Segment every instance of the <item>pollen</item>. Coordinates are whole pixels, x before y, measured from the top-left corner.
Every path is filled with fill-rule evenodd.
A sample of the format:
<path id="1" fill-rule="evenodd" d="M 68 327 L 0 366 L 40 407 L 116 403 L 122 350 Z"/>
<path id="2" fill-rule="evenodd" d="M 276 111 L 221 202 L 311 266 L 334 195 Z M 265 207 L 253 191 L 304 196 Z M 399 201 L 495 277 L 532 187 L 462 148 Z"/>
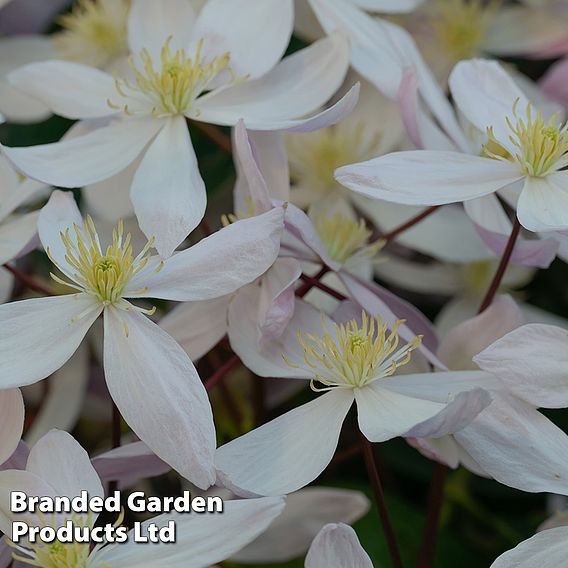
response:
<path id="1" fill-rule="evenodd" d="M 333 260 L 342 264 L 354 256 L 361 257 L 373 257 L 384 245 L 384 241 L 379 240 L 369 244 L 372 233 L 367 227 L 363 219 L 355 220 L 339 213 L 332 215 L 322 213 L 315 217 L 314 224 L 319 235 L 326 248 L 329 255 Z"/>
<path id="2" fill-rule="evenodd" d="M 73 269 L 73 273 L 69 275 L 74 282 L 67 282 L 52 274 L 52 278 L 58 282 L 81 292 L 85 292 L 92 295 L 105 305 L 115 305 L 120 301 L 128 283 L 138 273 L 145 267 L 150 257 L 149 250 L 153 245 L 153 238 L 148 242 L 140 254 L 134 258 L 131 243 L 131 236 L 129 232 L 125 237 L 122 220 L 114 230 L 112 242 L 103 252 L 92 218 L 88 215 L 82 227 L 75 224 L 73 234 L 69 228 L 60 235 L 66 251 L 65 258 L 69 266 Z M 65 268 L 59 267 L 48 251 L 49 256 L 54 264 L 65 274 Z"/>
<path id="3" fill-rule="evenodd" d="M 533 177 L 543 177 L 568 166 L 568 123 L 562 124 L 558 122 L 558 115 L 554 115 L 547 122 L 539 111 L 534 112 L 530 103 L 526 105 L 525 116 L 518 116 L 518 98 L 513 105 L 513 121 L 507 116 L 507 123 L 511 132 L 509 139 L 514 147 L 514 151 L 506 152 L 501 144 L 495 138 L 492 127 L 487 130 L 488 142 L 484 147 L 484 154 L 495 159 L 508 159 L 517 163 L 524 174 Z"/>
<path id="4" fill-rule="evenodd" d="M 60 17 L 58 22 L 64 30 L 54 35 L 55 46 L 62 58 L 102 68 L 117 58 L 128 53 L 127 38 L 127 19 L 130 6 L 130 0 L 79 0 L 74 6 L 71 12 Z"/>
<path id="5" fill-rule="evenodd" d="M 409 342 L 401 346 L 398 333 L 398 329 L 405 320 L 397 320 L 389 332 L 389 326 L 381 321 L 380 317 L 372 318 L 363 310 L 360 323 L 354 319 L 345 324 L 334 323 L 331 331 L 323 323 L 324 333 L 322 337 L 299 331 L 298 339 L 303 351 L 305 367 L 313 376 L 311 383 L 313 390 L 320 391 L 336 388 L 358 388 L 363 387 L 379 379 L 391 376 L 402 366 L 406 365 L 410 360 L 412 351 L 421 344 L 421 336 L 417 336 Z M 297 368 L 302 366 L 294 364 L 285 358 L 288 365 Z M 315 387 L 316 383 L 323 384 L 323 388 Z"/>
<path id="6" fill-rule="evenodd" d="M 139 55 L 140 67 L 131 56 L 129 61 L 134 75 L 133 83 L 127 79 L 116 79 L 116 88 L 121 97 L 128 99 L 139 99 L 141 94 L 150 104 L 152 114 L 156 116 L 187 115 L 191 110 L 198 115 L 198 111 L 192 107 L 199 96 L 210 89 L 211 82 L 226 70 L 231 74 L 228 84 L 221 85 L 220 90 L 247 78 L 237 79 L 229 69 L 230 56 L 228 52 L 205 62 L 202 54 L 204 41 L 200 39 L 193 58 L 184 49 L 175 51 L 171 50 L 171 36 L 162 48 L 160 61 L 156 63 L 145 48 Z M 122 106 L 127 114 L 131 113 L 128 103 Z M 109 100 L 109 105 L 114 108 L 121 108 L 114 102 Z"/>

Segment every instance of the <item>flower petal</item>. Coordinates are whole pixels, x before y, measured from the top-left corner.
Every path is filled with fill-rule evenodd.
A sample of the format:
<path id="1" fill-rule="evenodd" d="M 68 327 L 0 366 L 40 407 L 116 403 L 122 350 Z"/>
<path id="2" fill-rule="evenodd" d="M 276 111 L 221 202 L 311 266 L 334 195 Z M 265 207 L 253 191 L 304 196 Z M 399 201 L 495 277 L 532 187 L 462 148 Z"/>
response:
<path id="1" fill-rule="evenodd" d="M 314 400 L 290 411 L 221 447 L 217 450 L 215 462 L 218 472 L 218 479 L 228 488 L 237 494 L 245 496 L 258 495 L 282 495 L 298 490 L 311 482 L 321 474 L 330 462 L 335 452 L 343 422 L 353 402 L 352 390 L 338 389 L 320 396 Z"/>
<path id="2" fill-rule="evenodd" d="M 60 368 L 76 351 L 87 332 L 102 310 L 102 306 L 91 297 L 84 294 L 37 298 L 0 305 L 0 356 L 3 371 L 0 386 L 6 388 L 31 384 L 45 378 Z"/>
<path id="3" fill-rule="evenodd" d="M 12 220 L 0 224 L 0 265 L 4 264 L 18 255 L 22 251 L 35 235 L 37 231 L 37 227 L 38 211 L 16 217 Z"/>
<path id="4" fill-rule="evenodd" d="M 371 197 L 404 204 L 427 205 L 436 205 L 459 202 L 489 194 L 523 177 L 520 171 L 511 163 L 454 152 L 418 150 L 412 151 L 397 152 L 361 163 L 342 167 L 336 170 L 335 177 L 339 183 L 358 193 Z"/>
<path id="5" fill-rule="evenodd" d="M 119 311 L 111 307 L 105 311 L 104 368 L 109 390 L 124 418 L 135 433 L 162 459 L 200 488 L 205 489 L 214 482 L 213 458 L 216 444 L 215 433 L 211 408 L 206 392 L 194 366 L 179 345 L 165 332 L 139 312 Z"/>
<path id="6" fill-rule="evenodd" d="M 568 172 L 561 171 L 541 178 L 527 177 L 518 202 L 517 213 L 519 220 L 524 227 L 532 231 L 545 231 L 566 230 L 568 226 Z"/>
<path id="7" fill-rule="evenodd" d="M 177 253 L 165 261 L 162 269 L 157 273 L 153 270 L 142 272 L 129 284 L 129 290 L 147 288 L 143 294 L 132 294 L 136 297 L 146 297 L 161 298 L 179 301 L 195 301 L 211 299 L 226 295 L 249 283 L 265 272 L 274 262 L 280 249 L 280 238 L 283 226 L 284 208 L 278 207 L 262 215 L 238 221 L 220 230 L 186 250 Z"/>
<path id="8" fill-rule="evenodd" d="M 49 184 L 69 188 L 79 187 L 100 181 L 118 173 L 132 163 L 163 125 L 162 121 L 154 119 L 128 119 L 116 121 L 107 126 L 99 128 L 88 134 L 56 143 L 27 147 L 12 148 L 0 146 L 2 151 L 18 169 L 30 177 Z"/>
<path id="9" fill-rule="evenodd" d="M 22 396 L 19 389 L 10 389 L 6 390 L 0 390 L 0 430 L 1 434 L 0 453 L 0 464 L 3 464 L 11 456 L 18 446 L 22 434 L 24 423 L 24 405 Z"/>

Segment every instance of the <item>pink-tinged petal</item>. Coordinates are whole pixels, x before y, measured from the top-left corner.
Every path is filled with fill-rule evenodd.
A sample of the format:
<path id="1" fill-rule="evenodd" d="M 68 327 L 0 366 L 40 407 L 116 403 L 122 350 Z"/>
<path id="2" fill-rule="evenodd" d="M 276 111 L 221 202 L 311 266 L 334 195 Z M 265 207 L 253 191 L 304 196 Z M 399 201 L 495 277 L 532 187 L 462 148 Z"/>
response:
<path id="1" fill-rule="evenodd" d="M 182 475 L 202 489 L 209 487 L 214 481 L 213 457 L 216 443 L 214 426 L 211 408 L 206 392 L 194 366 L 179 345 L 165 332 L 139 312 L 110 309 L 105 311 L 104 366 L 109 391 L 126 421 L 132 429 L 156 454 Z"/>
<path id="2" fill-rule="evenodd" d="M 568 172 L 560 171 L 541 178 L 527 177 L 518 202 L 517 213 L 519 220 L 524 227 L 532 231 L 562 231 L 568 229 Z"/>
<path id="3" fill-rule="evenodd" d="M 176 546 L 163 543 L 148 547 L 142 546 L 135 542 L 131 531 L 128 542 L 118 547 L 104 547 L 95 557 L 102 565 L 115 566 L 123 568 L 140 568 L 145 565 L 154 568 L 203 568 L 225 560 L 265 531 L 283 510 L 285 502 L 282 497 L 226 501 L 223 506 L 223 513 L 199 515 L 174 513 L 161 515 L 144 522 L 141 527 L 142 535 L 150 523 L 155 523 L 158 527 L 167 526 L 169 521 L 174 521 L 176 528 Z"/>
<path id="4" fill-rule="evenodd" d="M 18 444 L 16 449 L 10 456 L 7 460 L 0 465 L 0 471 L 8 470 L 12 469 L 21 470 L 25 470 L 29 453 L 29 448 L 27 444 L 22 440 Z"/>
<path id="5" fill-rule="evenodd" d="M 459 466 L 458 446 L 452 436 L 443 436 L 445 437 L 427 439 L 419 438 L 406 438 L 407 443 L 429 459 L 445 465 L 450 468 L 455 469 Z"/>
<path id="6" fill-rule="evenodd" d="M 497 376 L 503 381 L 510 392 L 536 406 L 550 408 L 563 408 L 568 406 L 568 377 L 566 370 L 568 363 L 568 331 L 559 327 L 541 324 L 528 324 L 513 330 L 490 345 L 473 359 L 483 369 Z"/>
<path id="7" fill-rule="evenodd" d="M 438 205 L 463 201 L 492 193 L 523 177 L 520 171 L 511 163 L 455 152 L 418 150 L 397 152 L 361 163 L 338 168 L 335 173 L 335 177 L 339 183 L 358 193 L 374 198 L 398 203 L 420 205 Z"/>
<path id="8" fill-rule="evenodd" d="M 437 355 L 450 369 L 459 370 L 474 370 L 478 368 L 472 359 L 495 341 L 525 323 L 525 318 L 514 300 L 509 295 L 499 295 L 489 307 L 480 314 L 459 324 L 448 332 L 440 344 Z"/>
<path id="9" fill-rule="evenodd" d="M 106 179 L 120 172 L 133 162 L 163 125 L 162 121 L 155 119 L 126 119 L 117 121 L 88 134 L 60 142 L 29 147 L 10 148 L 5 146 L 0 146 L 1 150 L 15 166 L 27 176 L 52 185 L 70 188 L 80 187 Z"/>
<path id="10" fill-rule="evenodd" d="M 365 515 L 370 507 L 369 501 L 361 492 L 352 490 L 318 487 L 309 487 L 287 496 L 284 512 L 274 521 L 268 529 L 254 541 L 231 557 L 233 562 L 248 564 L 287 562 L 304 555 L 320 529 L 330 522 L 353 523 Z"/>
<path id="11" fill-rule="evenodd" d="M 31 384 L 45 378 L 60 368 L 76 351 L 87 332 L 102 310 L 102 306 L 91 297 L 84 294 L 78 294 L 25 300 L 0 305 L 0 357 L 3 371 L 0 386 L 6 388 Z"/>
<path id="12" fill-rule="evenodd" d="M 21 393 L 18 389 L 0 390 L 0 430 L 1 434 L 0 449 L 0 464 L 3 464 L 14 452 L 19 444 L 23 429 L 24 423 L 24 405 Z"/>
<path id="13" fill-rule="evenodd" d="M 121 489 L 129 487 L 146 478 L 161 475 L 170 471 L 171 467 L 159 458 L 142 442 L 134 442 L 98 455 L 92 459 L 92 464 L 103 482 L 118 481 Z"/>
<path id="14" fill-rule="evenodd" d="M 0 568 L 11 568 L 13 560 L 12 555 L 12 547 L 7 544 L 6 536 L 0 539 Z"/>
<path id="15" fill-rule="evenodd" d="M 190 248 L 175 254 L 165 261 L 162 269 L 157 272 L 151 268 L 131 281 L 128 290 L 133 290 L 132 297 L 148 297 L 161 298 L 179 301 L 196 301 L 212 299 L 229 294 L 256 279 L 272 266 L 278 254 L 284 219 L 284 207 L 278 207 L 266 213 L 252 218 L 237 221 L 206 238 Z M 135 293 L 141 288 L 147 288 L 143 294 Z"/>
<path id="16" fill-rule="evenodd" d="M 539 83 L 540 87 L 544 93 L 554 100 L 559 102 L 568 108 L 568 57 L 551 66 Z"/>
<path id="17" fill-rule="evenodd" d="M 196 361 L 211 350 L 225 335 L 227 331 L 227 313 L 231 295 L 213 299 L 196 302 L 185 302 L 177 306 L 159 321 L 159 325 L 163 329 L 177 341 L 188 355 L 192 361 Z"/>
<path id="18" fill-rule="evenodd" d="M 193 34 L 194 38 L 205 39 L 204 52 L 213 57 L 226 52 L 230 52 L 230 66 L 238 77 L 247 75 L 253 78 L 259 77 L 270 71 L 283 56 L 289 43 L 293 28 L 294 13 L 293 0 L 211 0 L 205 4 L 199 15 Z"/>
<path id="19" fill-rule="evenodd" d="M 565 56 L 568 52 L 568 37 L 565 38 L 552 44 L 536 53 L 532 54 L 532 57 L 537 58 L 553 58 Z"/>
<path id="20" fill-rule="evenodd" d="M 132 203 L 141 228 L 148 238 L 155 238 L 155 247 L 163 258 L 169 257 L 175 249 L 201 221 L 205 212 L 207 198 L 204 183 L 201 177 L 185 119 L 180 116 L 166 121 L 165 125 L 148 148 L 133 179 L 131 191 Z"/>
<path id="21" fill-rule="evenodd" d="M 74 438 L 66 432 L 59 430 L 51 430 L 36 443 L 30 450 L 26 470 L 40 477 L 54 488 L 59 495 L 72 497 L 79 496 L 82 490 L 86 490 L 90 496 L 104 496 L 104 491 L 99 477 L 92 465 L 88 454 Z"/>
<path id="22" fill-rule="evenodd" d="M 551 529 L 542 531 L 529 539 L 522 542 L 513 549 L 508 551 L 497 558 L 490 568 L 558 568 L 565 563 L 568 552 L 568 527 L 558 527 Z"/>
<path id="23" fill-rule="evenodd" d="M 303 121 L 295 120 L 315 111 L 330 99 L 341 85 L 347 72 L 349 61 L 349 47 L 346 38 L 340 34 L 335 34 L 311 45 L 285 58 L 271 71 L 259 79 L 250 80 L 217 94 L 206 95 L 195 102 L 199 114 L 191 117 L 201 121 L 225 125 L 234 125 L 242 117 L 248 129 L 257 130 L 289 129 L 301 125 Z"/>
<path id="24" fill-rule="evenodd" d="M 305 568 L 373 568 L 373 564 L 370 558 L 361 545 L 358 539 L 356 532 L 349 526 L 340 522 L 339 524 L 329 524 L 322 528 L 314 540 L 308 552 L 305 562 Z"/>
<path id="25" fill-rule="evenodd" d="M 130 51 L 135 56 L 139 56 L 144 48 L 152 58 L 154 65 L 159 66 L 161 62 L 161 51 L 168 40 L 172 52 L 188 48 L 190 42 L 195 21 L 195 14 L 191 2 L 187 0 L 163 0 L 159 2 L 152 0 L 134 0 L 129 12 L 128 23 L 128 40 Z"/>
<path id="26" fill-rule="evenodd" d="M 349 389 L 336 389 L 286 413 L 256 429 L 222 446 L 217 450 L 215 462 L 218 473 L 218 480 L 226 487 L 237 494 L 247 497 L 255 495 L 283 495 L 300 489 L 313 481 L 323 472 L 331 460 L 335 452 L 343 422 L 353 402 L 353 392 Z"/>
<path id="27" fill-rule="evenodd" d="M 67 61 L 52 60 L 43 62 L 32 63 L 11 72 L 8 76 L 9 82 L 15 87 L 40 101 L 56 114 L 74 120 L 99 118 L 114 115 L 117 111 L 109 106 L 108 101 L 117 95 L 114 78 L 108 73 L 86 65 Z"/>
<path id="28" fill-rule="evenodd" d="M 482 468 L 500 483 L 528 492 L 548 492 L 566 495 L 568 491 L 568 436 L 531 405 L 515 397 L 498 396 L 493 393 L 494 400 L 470 425 L 455 434 L 456 439 Z"/>
<path id="29" fill-rule="evenodd" d="M 17 256 L 30 242 L 37 233 L 37 226 L 38 212 L 33 212 L 19 216 L 0 224 L 0 265 L 4 264 Z"/>

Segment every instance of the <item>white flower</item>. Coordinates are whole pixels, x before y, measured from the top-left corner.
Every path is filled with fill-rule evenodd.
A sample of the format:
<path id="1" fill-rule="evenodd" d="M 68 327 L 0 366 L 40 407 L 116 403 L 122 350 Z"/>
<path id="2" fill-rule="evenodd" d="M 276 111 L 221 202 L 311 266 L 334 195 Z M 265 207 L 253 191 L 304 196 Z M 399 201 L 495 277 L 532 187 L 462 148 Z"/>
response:
<path id="1" fill-rule="evenodd" d="M 0 390 L 0 430 L 1 434 L 0 441 L 0 465 L 6 461 L 14 452 L 20 440 L 22 434 L 24 423 L 24 405 L 22 396 L 19 389 L 10 389 L 6 390 Z"/>
<path id="2" fill-rule="evenodd" d="M 299 118 L 316 110 L 333 95 L 343 80 L 348 66 L 348 43 L 342 35 L 336 34 L 292 55 L 278 63 L 289 41 L 289 34 L 281 24 L 292 18 L 291 2 L 270 1 L 214 0 L 208 2 L 196 19 L 189 0 L 134 0 L 128 21 L 128 40 L 131 53 L 132 76 L 114 77 L 98 69 L 70 62 L 54 61 L 32 64 L 12 73 L 9 78 L 14 85 L 44 102 L 56 113 L 71 119 L 108 119 L 110 123 L 84 135 L 57 143 L 27 148 L 3 148 L 6 155 L 23 171 L 31 177 L 65 187 L 78 187 L 104 180 L 124 170 L 141 155 L 141 160 L 134 176 L 130 194 L 141 228 L 148 237 L 156 236 L 155 246 L 163 257 L 169 256 L 203 217 L 206 204 L 206 195 L 185 119 L 233 126 L 240 118 L 254 130 L 318 128 L 323 117 Z M 327 117 L 350 103 L 345 101 L 323 115 Z"/>
<path id="3" fill-rule="evenodd" d="M 191 361 L 175 341 L 144 315 L 152 311 L 130 304 L 130 299 L 154 297 L 179 301 L 205 300 L 225 295 L 253 280 L 269 268 L 278 254 L 284 211 L 281 207 L 259 217 L 233 224 L 187 250 L 177 253 L 164 262 L 149 253 L 151 241 L 137 257 L 133 256 L 129 235 L 124 235 L 120 223 L 113 235 L 113 243 L 103 250 L 90 217 L 83 223 L 72 195 L 57 191 L 53 193 L 39 220 L 39 232 L 43 245 L 63 276 L 54 278 L 72 288 L 74 294 L 21 301 L 0 306 L 0 353 L 4 370 L 0 384 L 4 388 L 32 384 L 55 372 L 71 357 L 98 316 L 104 312 L 104 367 L 109 390 L 126 421 L 141 439 L 159 456 L 197 485 L 206 487 L 214 481 L 212 459 L 215 446 L 215 434 L 209 402 L 205 390 Z"/>

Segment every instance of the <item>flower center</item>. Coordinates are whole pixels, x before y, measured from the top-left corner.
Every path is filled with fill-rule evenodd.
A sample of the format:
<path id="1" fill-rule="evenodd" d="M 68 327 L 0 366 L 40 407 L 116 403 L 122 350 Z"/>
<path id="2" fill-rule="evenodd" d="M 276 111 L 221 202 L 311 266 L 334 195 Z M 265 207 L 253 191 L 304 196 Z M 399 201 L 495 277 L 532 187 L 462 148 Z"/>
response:
<path id="1" fill-rule="evenodd" d="M 445 52 L 450 54 L 456 60 L 466 59 L 475 56 L 479 50 L 479 46 L 486 34 L 494 16 L 497 6 L 496 2 L 484 2 L 484 0 L 439 0 L 436 4 L 433 28 Z"/>
<path id="2" fill-rule="evenodd" d="M 363 310 L 360 324 L 354 319 L 345 324 L 334 323 L 331 333 L 323 323 L 324 333 L 322 337 L 299 331 L 298 340 L 303 350 L 306 371 L 313 376 L 311 384 L 313 389 L 317 391 L 338 388 L 356 388 L 365 386 L 379 379 L 393 375 L 398 368 L 408 363 L 411 358 L 411 352 L 421 344 L 421 336 L 417 336 L 411 341 L 400 347 L 397 329 L 405 320 L 397 320 L 394 324 L 391 332 L 380 318 L 369 317 Z M 284 357 L 287 364 L 295 368 L 302 368 Z M 325 388 L 315 388 L 315 382 L 323 384 Z"/>
<path id="3" fill-rule="evenodd" d="M 117 57 L 128 54 L 127 37 L 127 19 L 130 6 L 130 0 L 79 0 L 70 13 L 60 17 L 58 21 L 64 30 L 54 36 L 55 45 L 61 56 L 65 59 L 79 62 L 97 67 L 104 67 Z"/>
<path id="4" fill-rule="evenodd" d="M 507 151 L 495 137 L 492 128 L 487 129 L 488 142 L 483 149 L 484 155 L 497 159 L 508 159 L 517 163 L 524 174 L 533 177 L 543 177 L 548 174 L 568 166 L 568 123 L 562 124 L 557 121 L 558 116 L 554 115 L 547 123 L 538 110 L 535 114 L 530 103 L 526 106 L 525 117 L 519 117 L 517 112 L 518 100 L 513 104 L 513 115 L 515 122 L 507 117 L 507 123 L 511 132 L 509 139 L 516 149 L 513 154 Z"/>
<path id="5" fill-rule="evenodd" d="M 355 220 L 338 213 L 331 216 L 324 213 L 316 216 L 314 222 L 315 227 L 327 250 L 330 257 L 335 261 L 342 264 L 352 256 L 365 257 L 373 257 L 384 245 L 384 241 L 378 240 L 371 244 L 367 244 L 373 232 L 367 228 L 363 219 Z"/>
<path id="6" fill-rule="evenodd" d="M 187 114 L 191 111 L 195 117 L 199 114 L 198 110 L 193 108 L 193 104 L 200 95 L 209 89 L 211 82 L 227 69 L 231 75 L 230 81 L 217 88 L 220 90 L 247 78 L 237 79 L 229 68 L 230 56 L 228 52 L 205 63 L 202 54 L 204 40 L 200 40 L 193 58 L 188 55 L 185 50 L 172 51 L 170 37 L 162 48 L 160 61 L 156 65 L 146 48 L 139 55 L 142 67 L 138 67 L 133 58 L 130 58 L 130 64 L 135 76 L 134 82 L 124 79 L 116 79 L 116 86 L 119 96 L 136 101 L 142 95 L 151 104 L 151 113 L 156 116 Z M 132 110 L 127 103 L 121 106 L 110 100 L 109 105 L 113 108 L 123 108 L 125 113 L 132 114 Z"/>
<path id="7" fill-rule="evenodd" d="M 75 272 L 69 275 L 73 282 L 67 282 L 52 274 L 51 276 L 58 282 L 75 289 L 93 295 L 105 305 L 113 305 L 120 301 L 129 281 L 145 267 L 150 257 L 148 252 L 153 244 L 153 238 L 148 242 L 142 251 L 137 257 L 133 256 L 130 232 L 124 237 L 124 228 L 121 220 L 113 231 L 113 240 L 103 253 L 94 224 L 89 215 L 82 226 L 74 225 L 74 237 L 72 237 L 69 229 L 61 233 L 61 238 L 65 246 L 67 262 Z M 53 263 L 65 274 L 65 269 L 58 265 L 48 250 L 48 254 Z"/>

